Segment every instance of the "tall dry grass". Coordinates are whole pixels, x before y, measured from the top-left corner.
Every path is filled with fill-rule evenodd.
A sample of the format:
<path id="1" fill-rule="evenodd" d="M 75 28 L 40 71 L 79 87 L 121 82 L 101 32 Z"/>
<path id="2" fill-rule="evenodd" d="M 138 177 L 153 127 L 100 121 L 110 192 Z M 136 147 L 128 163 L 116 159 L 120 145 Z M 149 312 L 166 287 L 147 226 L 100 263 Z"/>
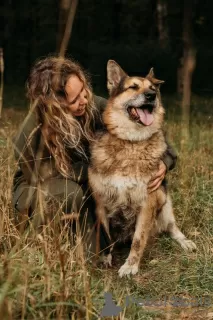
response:
<path id="1" fill-rule="evenodd" d="M 118 268 L 126 257 L 126 251 L 118 252 L 115 266 L 110 270 L 103 268 L 95 267 L 88 253 L 84 251 L 80 235 L 77 238 L 77 242 L 73 245 L 68 227 L 64 223 L 59 232 L 51 229 L 51 225 L 45 226 L 39 233 L 32 230 L 22 235 L 16 230 L 13 223 L 14 215 L 11 205 L 11 189 L 13 177 L 16 167 L 13 155 L 12 137 L 15 133 L 24 116 L 22 111 L 4 110 L 0 126 L 0 216 L 0 319 L 100 319 L 100 311 L 104 304 L 104 291 L 111 292 L 117 304 L 121 305 L 123 309 L 118 317 L 111 317 L 107 319 L 212 319 L 213 287 L 213 265 L 212 261 L 213 249 L 213 134 L 212 115 L 208 112 L 204 112 L 213 101 L 195 98 L 190 129 L 191 139 L 183 150 L 180 139 L 181 125 L 177 113 L 168 109 L 167 126 L 170 140 L 178 152 L 179 158 L 176 169 L 168 174 L 168 178 L 178 224 L 187 236 L 197 243 L 198 251 L 194 253 L 186 253 L 173 241 L 163 234 L 146 252 L 142 261 L 139 274 L 130 278 L 119 279 L 117 274 Z M 142 301 L 149 299 L 153 301 L 166 301 L 163 306 L 142 306 L 132 302 L 125 308 L 125 300 L 128 295 Z M 188 306 L 174 306 L 171 302 L 175 295 L 182 302 L 188 302 Z M 200 306 L 193 307 L 193 300 L 200 298 Z M 178 102 L 172 101 L 174 108 L 178 108 Z"/>

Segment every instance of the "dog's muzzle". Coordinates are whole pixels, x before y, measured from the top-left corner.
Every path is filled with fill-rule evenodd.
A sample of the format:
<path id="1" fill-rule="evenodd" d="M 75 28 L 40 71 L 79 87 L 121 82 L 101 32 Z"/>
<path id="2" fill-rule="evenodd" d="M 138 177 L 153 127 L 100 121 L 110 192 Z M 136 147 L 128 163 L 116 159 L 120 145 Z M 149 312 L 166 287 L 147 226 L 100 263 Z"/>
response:
<path id="1" fill-rule="evenodd" d="M 156 97 L 156 93 L 152 91 L 148 91 L 147 93 L 141 94 L 130 100 L 126 103 L 127 110 L 129 115 L 131 119 L 132 120 L 145 126 L 148 126 L 152 124 L 154 120 L 154 116 L 153 111 L 155 107 Z"/>
<path id="2" fill-rule="evenodd" d="M 146 101 L 151 103 L 154 102 L 154 101 L 156 97 L 156 92 L 152 91 L 149 91 L 144 93 L 145 99 L 148 100 Z"/>

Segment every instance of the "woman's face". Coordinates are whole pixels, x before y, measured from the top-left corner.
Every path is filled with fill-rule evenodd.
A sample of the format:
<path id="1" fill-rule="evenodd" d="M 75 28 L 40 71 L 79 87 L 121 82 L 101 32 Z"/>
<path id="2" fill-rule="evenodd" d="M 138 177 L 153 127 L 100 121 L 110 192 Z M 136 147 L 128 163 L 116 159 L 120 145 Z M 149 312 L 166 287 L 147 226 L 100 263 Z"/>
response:
<path id="1" fill-rule="evenodd" d="M 81 116 L 85 113 L 85 109 L 88 102 L 87 98 L 87 94 L 83 83 L 76 75 L 72 75 L 68 80 L 65 86 L 65 90 L 67 94 L 67 99 L 69 106 L 69 108 L 73 116 Z"/>

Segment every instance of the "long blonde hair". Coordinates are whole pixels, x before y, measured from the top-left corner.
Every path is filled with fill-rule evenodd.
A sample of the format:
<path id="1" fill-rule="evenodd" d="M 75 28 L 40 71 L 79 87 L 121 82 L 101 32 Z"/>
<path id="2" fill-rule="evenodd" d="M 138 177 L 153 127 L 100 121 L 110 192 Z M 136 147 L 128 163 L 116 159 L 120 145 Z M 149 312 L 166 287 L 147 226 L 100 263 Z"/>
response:
<path id="1" fill-rule="evenodd" d="M 37 62 L 33 68 L 27 82 L 27 94 L 31 102 L 31 104 L 38 118 L 39 123 L 41 123 L 41 131 L 46 145 L 50 153 L 54 157 L 56 169 L 64 176 L 71 177 L 72 168 L 71 161 L 67 152 L 67 148 L 73 149 L 83 157 L 87 158 L 82 142 L 83 138 L 89 141 L 93 140 L 93 132 L 91 129 L 91 122 L 95 119 L 97 110 L 94 103 L 92 91 L 88 75 L 83 70 L 79 64 L 67 58 L 55 57 L 48 57 Z M 82 82 L 86 91 L 88 103 L 85 112 L 80 121 L 73 117 L 69 110 L 66 95 L 65 86 L 67 81 L 71 75 L 76 75 Z"/>

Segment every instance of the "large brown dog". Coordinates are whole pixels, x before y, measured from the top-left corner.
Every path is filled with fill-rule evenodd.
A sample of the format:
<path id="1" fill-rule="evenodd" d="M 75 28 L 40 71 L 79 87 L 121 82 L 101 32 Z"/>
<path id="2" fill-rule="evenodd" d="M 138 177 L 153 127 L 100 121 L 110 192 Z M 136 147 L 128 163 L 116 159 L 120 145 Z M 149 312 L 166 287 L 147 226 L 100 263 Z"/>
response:
<path id="1" fill-rule="evenodd" d="M 107 130 L 101 134 L 91 149 L 91 165 L 89 169 L 89 180 L 96 202 L 97 208 L 96 212 L 99 220 L 104 226 L 108 235 L 114 241 L 123 241 L 131 237 L 132 241 L 130 253 L 125 263 L 119 270 L 119 276 L 137 273 L 140 261 L 149 236 L 155 231 L 159 232 L 168 231 L 173 239 L 177 240 L 184 249 L 191 250 L 195 249 L 196 245 L 185 237 L 176 224 L 170 197 L 163 184 L 157 191 L 148 194 L 147 187 L 150 180 L 158 170 L 159 163 L 167 147 L 162 129 L 164 110 L 161 101 L 159 87 L 162 82 L 154 77 L 153 68 L 145 78 L 128 76 L 115 61 L 109 59 L 107 67 L 108 86 L 110 97 L 103 115 L 103 119 Z M 111 264 L 111 253 L 108 257 L 108 263 Z M 114 234 L 114 239 L 110 236 Z"/>

